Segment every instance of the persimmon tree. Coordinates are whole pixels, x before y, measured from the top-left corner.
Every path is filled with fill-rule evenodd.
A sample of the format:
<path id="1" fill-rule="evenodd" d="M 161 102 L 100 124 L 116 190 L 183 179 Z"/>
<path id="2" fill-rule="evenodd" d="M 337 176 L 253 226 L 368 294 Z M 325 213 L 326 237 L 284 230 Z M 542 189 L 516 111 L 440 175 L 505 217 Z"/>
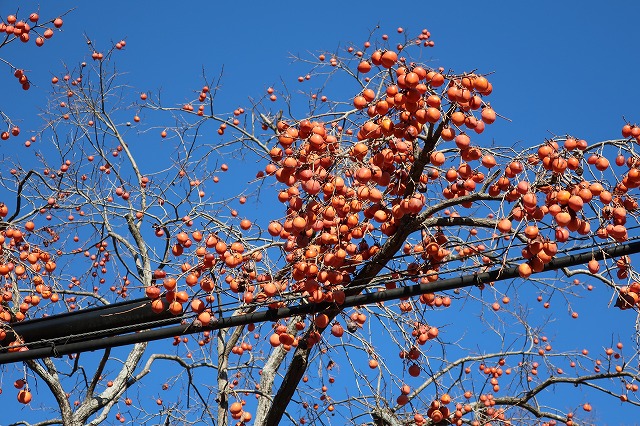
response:
<path id="1" fill-rule="evenodd" d="M 118 422 L 133 424 L 370 424 L 385 425 L 472 424 L 593 424 L 590 401 L 581 397 L 586 390 L 638 407 L 637 315 L 640 287 L 629 256 L 601 259 L 608 249 L 635 239 L 640 162 L 636 151 L 640 128 L 627 122 L 606 141 L 589 141 L 589 135 L 558 135 L 531 146 L 497 146 L 486 137 L 494 121 L 502 119 L 491 104 L 492 79 L 481 71 L 455 71 L 414 60 L 421 50 L 436 48 L 427 29 L 413 35 L 400 30 L 392 37 L 373 33 L 364 46 L 299 58 L 309 69 L 298 81 L 305 89 L 272 88 L 227 114 L 217 111 L 218 80 L 205 78 L 185 104 L 127 85 L 114 64 L 127 45 L 122 40 L 102 50 L 89 40 L 89 60 L 55 71 L 42 126 L 19 152 L 2 157 L 1 192 L 2 352 L 30 351 L 30 343 L 11 333 L 16 324 L 36 318 L 144 297 L 159 318 L 167 312 L 202 331 L 170 340 L 4 365 L 2 401 L 18 401 L 32 407 L 17 424 L 94 424 Z M 599 353 L 553 341 L 555 325 L 542 313 L 556 303 L 569 311 L 556 321 L 576 321 L 574 304 L 595 287 L 606 288 L 611 300 L 594 299 L 589 302 L 627 311 L 616 335 L 594 336 Z M 347 298 L 422 284 L 427 288 L 451 278 L 517 267 L 519 278 L 489 282 L 382 303 L 344 307 Z M 298 306 L 310 306 L 310 314 L 216 329 L 222 319 Z M 594 253 L 584 265 L 544 271 L 552 259 L 583 253 Z M 160 390 L 148 386 L 153 380 L 162 382 Z"/>

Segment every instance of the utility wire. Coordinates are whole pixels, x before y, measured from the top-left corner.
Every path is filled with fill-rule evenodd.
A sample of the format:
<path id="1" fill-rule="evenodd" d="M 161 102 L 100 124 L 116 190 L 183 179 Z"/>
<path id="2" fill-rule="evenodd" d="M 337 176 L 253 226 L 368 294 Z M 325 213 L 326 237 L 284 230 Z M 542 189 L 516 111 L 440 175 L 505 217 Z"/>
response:
<path id="1" fill-rule="evenodd" d="M 337 307 L 335 303 L 322 302 L 317 304 L 300 304 L 293 306 L 249 312 L 228 317 L 215 318 L 208 326 L 200 326 L 184 317 L 175 319 L 183 323 L 177 325 L 141 331 L 135 333 L 116 335 L 122 332 L 116 328 L 112 330 L 114 334 L 107 338 L 93 338 L 89 332 L 86 338 L 71 342 L 58 344 L 53 340 L 39 340 L 38 344 L 51 343 L 46 347 L 40 347 L 14 352 L 0 353 L 0 365 L 10 363 L 48 357 L 59 357 L 63 355 L 122 346 L 151 341 L 177 336 L 255 323 L 278 320 L 287 317 L 312 314 Z M 517 265 L 502 268 L 444 279 L 430 283 L 399 287 L 394 289 L 365 293 L 346 297 L 344 303 L 338 307 L 342 309 L 349 307 L 371 304 L 429 293 L 449 290 L 511 279 L 519 276 Z M 557 257 L 547 264 L 540 273 L 583 264 L 592 259 L 598 260 L 632 254 L 640 252 L 640 241 L 634 241 L 629 243 L 612 245 L 598 250 Z M 48 327 L 47 320 L 56 318 L 54 316 L 37 320 L 41 323 L 40 327 Z M 73 317 L 73 321 L 83 321 L 82 312 L 77 312 Z M 150 328 L 154 325 L 151 321 L 143 325 Z M 32 344 L 25 341 L 24 346 L 28 347 Z M 78 336 L 67 336 L 69 340 Z M 101 308 L 93 308 L 94 311 Z"/>

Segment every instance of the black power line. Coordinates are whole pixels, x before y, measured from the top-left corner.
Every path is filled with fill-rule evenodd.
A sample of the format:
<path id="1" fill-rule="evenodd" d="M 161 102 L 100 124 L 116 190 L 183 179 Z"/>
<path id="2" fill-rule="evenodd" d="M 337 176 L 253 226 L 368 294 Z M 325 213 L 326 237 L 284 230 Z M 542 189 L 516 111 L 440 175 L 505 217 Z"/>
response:
<path id="1" fill-rule="evenodd" d="M 160 313 L 154 313 L 151 309 L 151 300 L 144 298 L 84 309 L 76 311 L 33 319 L 13 324 L 11 330 L 7 330 L 7 335 L 1 342 L 5 345 L 19 337 L 25 342 L 29 342 L 37 346 L 38 342 L 44 342 L 69 343 L 83 339 L 83 335 L 91 335 L 91 339 L 96 338 L 113 336 L 115 329 L 121 330 L 119 334 L 152 328 L 150 324 L 166 325 L 180 323 L 182 318 L 177 317 L 166 310 Z M 165 301 L 165 308 L 169 305 Z"/>
<path id="2" fill-rule="evenodd" d="M 182 324 L 142 331 L 144 327 L 153 327 L 159 318 L 158 314 L 152 313 L 147 299 L 139 299 L 133 301 L 48 317 L 16 324 L 13 329 L 20 335 L 22 329 L 40 340 L 31 343 L 25 340 L 25 346 L 34 346 L 33 349 L 16 352 L 0 353 L 0 365 L 15 362 L 122 346 L 200 332 L 281 319 L 293 316 L 317 313 L 336 306 L 335 303 L 302 304 L 294 306 L 246 313 L 217 319 L 207 326 L 199 326 L 185 322 L 185 317 L 164 318 L 169 322 L 180 322 Z M 365 293 L 346 297 L 341 308 L 371 304 L 429 293 L 455 289 L 515 278 L 519 276 L 518 268 L 515 266 L 440 280 L 430 283 L 399 287 L 394 289 Z M 614 245 L 591 252 L 585 252 L 556 258 L 545 265 L 543 272 L 584 264 L 593 259 L 598 260 L 632 254 L 640 252 L 640 240 L 630 243 Z M 67 326 L 83 331 L 78 322 L 86 324 L 94 331 L 95 335 L 83 336 L 66 335 L 67 341 L 58 344 L 59 333 L 49 333 L 53 337 L 48 340 L 40 337 L 40 331 L 54 324 L 63 332 Z M 108 330 L 89 325 L 87 319 L 100 322 L 106 312 L 112 320 L 111 324 L 120 324 L 121 328 Z M 134 311 L 142 323 L 133 323 Z M 120 334 L 127 331 L 138 331 L 134 333 Z"/>

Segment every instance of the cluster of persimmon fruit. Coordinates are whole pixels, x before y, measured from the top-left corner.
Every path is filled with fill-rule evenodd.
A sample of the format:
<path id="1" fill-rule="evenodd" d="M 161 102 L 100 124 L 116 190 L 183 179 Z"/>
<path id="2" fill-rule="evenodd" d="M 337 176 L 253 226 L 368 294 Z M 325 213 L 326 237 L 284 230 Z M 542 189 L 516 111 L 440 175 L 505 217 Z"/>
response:
<path id="1" fill-rule="evenodd" d="M 287 186 L 278 193 L 278 199 L 288 207 L 283 221 L 272 221 L 267 229 L 271 235 L 285 240 L 286 259 L 292 266 L 290 291 L 301 293 L 309 302 L 334 301 L 341 303 L 343 287 L 348 284 L 355 269 L 379 250 L 379 245 L 369 245 L 363 237 L 378 232 L 389 237 L 396 232 L 398 222 L 404 215 L 415 215 L 421 212 L 426 202 L 424 194 L 418 191 L 407 192 L 418 143 L 417 139 L 426 126 L 444 123 L 439 135 L 445 140 L 456 140 L 463 158 L 480 158 L 480 149 L 470 147 L 468 136 L 463 132 L 458 135 L 449 124 L 455 118 L 455 126 L 464 125 L 479 133 L 496 118 L 495 112 L 480 98 L 491 93 L 492 87 L 484 76 L 444 76 L 441 71 L 405 64 L 393 50 L 377 50 L 371 55 L 370 62 L 384 70 L 393 70 L 394 78 L 381 94 L 368 87 L 352 99 L 355 110 L 351 114 L 366 113 L 364 123 L 355 130 L 343 127 L 337 123 L 305 119 L 295 123 L 277 122 L 278 144 L 269 151 L 272 163 L 266 166 L 265 173 Z M 451 253 L 446 247 L 447 238 L 443 232 L 427 235 L 418 249 L 428 268 L 412 262 L 407 268 L 412 275 L 424 275 L 424 281 L 438 280 L 437 265 Z M 483 176 L 467 167 L 460 167 L 461 176 L 482 182 Z M 435 167 L 430 174 L 418 174 L 421 185 L 439 177 Z M 455 186 L 448 189 L 447 198 L 466 195 L 466 189 Z M 442 96 L 461 110 L 450 113 L 443 105 Z M 477 110 L 484 105 L 481 118 L 477 119 L 460 111 Z M 438 166 L 444 164 L 444 153 L 430 156 Z M 363 59 L 357 67 L 362 74 L 371 72 L 371 67 L 362 65 Z M 434 305 L 435 296 L 430 294 L 420 300 Z M 447 89 L 436 92 L 443 85 Z M 278 342 L 274 335 L 272 343 Z"/>
<path id="2" fill-rule="evenodd" d="M 541 145 L 535 153 L 527 157 L 528 166 L 536 168 L 538 178 L 532 184 L 522 179 L 515 184 L 508 179 L 513 178 L 524 169 L 521 163 L 513 162 L 508 166 L 504 176 L 488 189 L 490 193 L 506 192 L 505 199 L 515 203 L 508 217 L 498 222 L 497 229 L 504 234 L 512 233 L 512 221 L 522 222 L 523 233 L 527 240 L 527 247 L 521 252 L 526 261 L 518 267 L 520 277 L 527 278 L 533 273 L 541 271 L 557 252 L 559 243 L 567 242 L 572 232 L 580 236 L 593 234 L 600 239 L 621 242 L 628 240 L 626 224 L 628 214 L 638 209 L 638 203 L 629 193 L 630 189 L 640 186 L 639 158 L 620 154 L 616 157 L 615 166 L 628 168 L 619 182 L 607 190 L 602 184 L 607 178 L 598 179 L 597 172 L 604 173 L 612 166 L 605 156 L 598 154 L 587 154 L 587 141 L 567 136 L 561 140 L 551 140 Z M 552 238 L 542 236 L 538 226 L 548 214 L 556 225 Z M 592 221 L 584 211 L 587 206 L 600 213 L 593 230 Z M 628 276 L 626 262 L 619 260 L 618 278 L 625 280 Z M 595 169 L 593 182 L 583 179 L 583 170 L 590 167 Z M 592 273 L 598 273 L 599 264 L 595 259 L 587 264 Z M 625 125 L 622 133 L 632 139 L 629 125 Z M 631 298 L 637 293 L 633 287 Z M 563 142 L 562 148 L 558 142 Z"/>
<path id="3" fill-rule="evenodd" d="M 40 17 L 37 11 L 29 14 L 28 18 L 24 20 L 19 18 L 15 15 L 11 14 L 0 22 L 0 34 L 6 34 L 6 39 L 0 45 L 1 47 L 18 38 L 21 42 L 26 43 L 30 41 L 32 33 L 36 33 L 35 42 L 36 46 L 40 47 L 44 45 L 46 39 L 50 39 L 54 34 L 54 30 L 45 26 L 50 24 L 57 28 L 61 28 L 63 24 L 63 20 L 59 17 L 46 22 L 39 22 Z M 18 80 L 24 90 L 30 89 L 30 83 L 24 70 L 16 69 L 14 75 Z"/>
<path id="4" fill-rule="evenodd" d="M 175 315 L 183 314 L 183 306 L 191 299 L 190 308 L 202 325 L 207 326 L 212 320 L 211 309 L 207 307 L 216 300 L 214 292 L 216 283 L 208 272 L 215 267 L 221 268 L 216 273 L 224 276 L 231 292 L 241 294 L 245 303 L 250 303 L 256 300 L 266 300 L 267 294 L 274 295 L 285 288 L 281 285 L 276 285 L 269 276 L 256 273 L 254 263 L 263 260 L 260 251 L 245 255 L 245 245 L 238 240 L 228 245 L 219 237 L 213 234 L 205 236 L 202 232 L 195 230 L 190 235 L 185 232 L 178 232 L 171 252 L 176 256 L 181 256 L 185 250 L 197 244 L 194 253 L 198 260 L 195 266 L 185 262 L 180 265 L 181 271 L 177 277 L 169 275 L 162 269 L 154 270 L 154 280 L 162 285 L 153 284 L 145 289 L 146 295 L 152 300 L 151 309 L 158 313 L 168 310 Z M 196 287 L 206 295 L 202 298 L 193 298 L 187 291 L 178 289 L 178 279 L 183 280 L 188 289 Z M 241 227 L 248 230 L 252 225 L 243 221 Z M 255 297 L 256 284 L 263 290 Z M 226 273 L 234 270 L 239 267 L 237 275 Z"/>
<path id="5" fill-rule="evenodd" d="M 24 404 L 28 404 L 32 401 L 33 396 L 29 388 L 25 379 L 17 379 L 14 383 L 14 388 L 18 389 L 18 393 L 17 398 L 20 403 Z"/>
<path id="6" fill-rule="evenodd" d="M 19 135 L 20 133 L 20 128 L 17 126 L 11 126 L 9 130 L 4 132 L 0 133 L 0 139 L 3 140 L 8 140 L 11 136 L 15 137 Z"/>
<path id="7" fill-rule="evenodd" d="M 9 351 L 26 350 L 26 348 L 3 341 L 7 336 L 4 324 L 23 321 L 27 316 L 27 312 L 33 307 L 38 306 L 43 299 L 56 303 L 59 299 L 59 295 L 52 290 L 45 282 L 46 277 L 54 272 L 57 266 L 54 260 L 54 254 L 35 244 L 31 244 L 25 240 L 35 231 L 35 223 L 28 220 L 24 225 L 23 230 L 13 227 L 6 229 L 0 233 L 0 251 L 2 258 L 0 265 L 0 277 L 3 277 L 5 282 L 1 297 L 2 303 L 0 307 L 0 341 L 3 346 L 10 346 Z M 29 282 L 33 289 L 33 293 L 23 297 L 15 294 L 14 280 Z M 40 230 L 43 234 L 47 233 L 51 241 L 56 240 L 57 234 L 48 228 Z M 0 217 L 6 217 L 8 210 L 6 205 L 0 203 Z"/>
<path id="8" fill-rule="evenodd" d="M 472 405 L 465 403 L 457 403 L 450 408 L 449 406 L 452 402 L 451 396 L 445 393 L 438 399 L 433 399 L 425 415 L 417 412 L 413 415 L 413 420 L 417 426 L 432 424 L 439 424 L 445 420 L 449 424 L 460 425 L 464 424 L 463 420 L 463 416 L 474 411 Z M 478 413 L 478 417 L 483 419 L 483 423 L 478 420 L 473 420 L 468 423 L 474 426 L 478 426 L 481 424 L 489 424 L 493 421 L 509 426 L 511 422 L 507 420 L 503 409 L 494 409 L 495 401 L 492 406 L 493 394 L 483 394 L 480 401 L 484 404 L 484 408 Z M 410 390 L 408 386 L 404 385 L 401 390 L 402 394 L 397 401 L 399 405 L 404 405 Z M 469 398 L 471 398 L 471 392 L 467 392 Z"/>
<path id="9" fill-rule="evenodd" d="M 396 232 L 398 222 L 404 215 L 417 215 L 425 205 L 425 196 L 417 190 L 407 194 L 412 167 L 416 159 L 416 140 L 425 126 L 439 122 L 443 117 L 441 98 L 432 91 L 445 83 L 445 77 L 437 71 L 415 66 L 409 68 L 400 63 L 395 73 L 397 79 L 388 85 L 382 99 L 377 99 L 373 89 L 367 88 L 353 99 L 356 110 L 366 110 L 368 118 L 355 132 L 333 123 L 305 120 L 295 123 L 277 122 L 279 145 L 270 150 L 271 162 L 265 169 L 266 175 L 272 175 L 287 187 L 279 192 L 278 199 L 288 207 L 284 221 L 272 221 L 267 229 L 271 235 L 283 239 L 288 262 L 293 265 L 291 291 L 299 291 L 311 302 L 332 300 L 334 292 L 348 283 L 356 267 L 379 251 L 378 245 L 370 245 L 362 238 L 375 232 L 390 236 Z M 442 232 L 425 239 L 424 258 L 436 264 L 450 253 L 442 247 L 447 240 Z M 398 55 L 392 51 L 376 51 L 372 57 L 372 63 L 388 69 L 398 64 Z M 468 88 L 450 96 L 470 108 L 464 97 L 475 90 L 469 78 Z M 484 94 L 490 93 L 490 85 L 484 77 L 475 77 Z M 418 177 L 423 184 L 436 177 L 422 174 Z M 430 269 L 430 280 L 438 279 L 435 271 Z M 448 127 L 448 135 L 453 137 L 455 131 Z M 465 134 L 458 138 L 462 146 Z M 458 196 L 464 195 L 464 189 L 460 189 Z M 477 119 L 472 126 L 478 126 Z"/>
<path id="10" fill-rule="evenodd" d="M 229 407 L 229 411 L 231 415 L 234 420 L 240 420 L 239 423 L 243 424 L 251 421 L 252 417 L 251 413 L 243 409 L 245 403 L 247 402 L 243 400 L 240 402 L 233 402 Z"/>

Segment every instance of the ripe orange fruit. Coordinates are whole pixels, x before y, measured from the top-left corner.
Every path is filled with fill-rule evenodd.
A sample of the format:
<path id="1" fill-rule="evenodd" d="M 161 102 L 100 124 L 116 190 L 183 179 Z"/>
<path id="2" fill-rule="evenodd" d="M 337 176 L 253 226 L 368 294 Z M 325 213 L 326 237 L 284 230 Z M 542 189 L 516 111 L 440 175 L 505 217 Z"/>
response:
<path id="1" fill-rule="evenodd" d="M 482 121 L 487 124 L 492 124 L 496 119 L 496 113 L 490 106 L 483 109 L 481 115 Z"/>
<path id="2" fill-rule="evenodd" d="M 511 231 L 511 225 L 512 227 L 511 221 L 505 218 L 498 222 L 497 229 L 503 233 L 507 233 Z"/>
<path id="3" fill-rule="evenodd" d="M 389 50 L 385 52 L 381 56 L 380 60 L 381 64 L 384 68 L 391 68 L 396 62 L 398 58 L 397 53 L 393 51 Z"/>
<path id="4" fill-rule="evenodd" d="M 239 402 L 233 402 L 229 408 L 230 413 L 235 414 L 240 413 L 242 410 L 242 404 Z"/>
<path id="5" fill-rule="evenodd" d="M 371 69 L 371 64 L 367 61 L 362 61 L 358 64 L 357 69 L 360 73 L 367 74 Z"/>
<path id="6" fill-rule="evenodd" d="M 25 389 L 23 389 L 19 391 L 17 398 L 20 403 L 26 404 L 30 403 L 32 399 L 32 395 L 30 391 Z"/>
<path id="7" fill-rule="evenodd" d="M 529 277 L 532 273 L 532 269 L 530 265 L 526 262 L 521 264 L 518 267 L 518 272 L 520 276 L 520 277 L 525 279 Z"/>

